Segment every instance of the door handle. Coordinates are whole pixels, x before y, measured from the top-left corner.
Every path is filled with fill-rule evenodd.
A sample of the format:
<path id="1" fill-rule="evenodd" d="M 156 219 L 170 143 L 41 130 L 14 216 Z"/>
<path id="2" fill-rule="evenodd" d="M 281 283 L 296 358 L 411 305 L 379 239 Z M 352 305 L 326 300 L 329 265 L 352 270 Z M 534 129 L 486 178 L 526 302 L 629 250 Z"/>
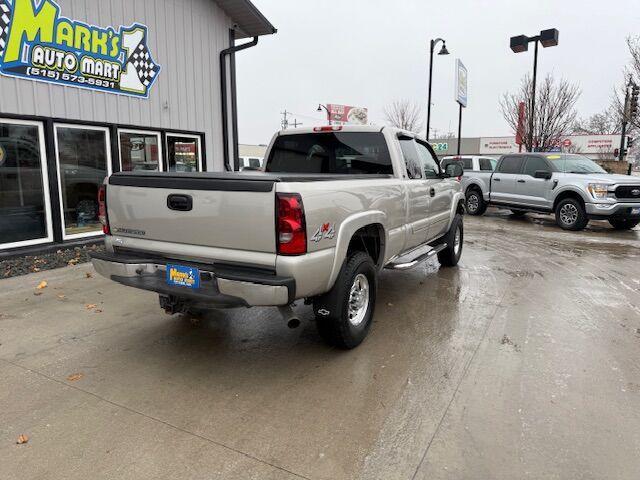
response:
<path id="1" fill-rule="evenodd" d="M 433 197 L 435 196 L 435 189 L 432 187 L 429 192 L 430 192 L 430 196 Z"/>
<path id="2" fill-rule="evenodd" d="M 177 211 L 191 211 L 193 207 L 193 200 L 190 195 L 176 194 L 172 194 L 167 197 L 167 205 L 169 209 Z"/>
<path id="3" fill-rule="evenodd" d="M 499 178 L 494 178 L 493 180 L 497 182 L 501 181 L 501 179 Z"/>
<path id="4" fill-rule="evenodd" d="M 526 181 L 521 179 L 516 181 L 518 182 L 516 183 L 526 183 Z"/>

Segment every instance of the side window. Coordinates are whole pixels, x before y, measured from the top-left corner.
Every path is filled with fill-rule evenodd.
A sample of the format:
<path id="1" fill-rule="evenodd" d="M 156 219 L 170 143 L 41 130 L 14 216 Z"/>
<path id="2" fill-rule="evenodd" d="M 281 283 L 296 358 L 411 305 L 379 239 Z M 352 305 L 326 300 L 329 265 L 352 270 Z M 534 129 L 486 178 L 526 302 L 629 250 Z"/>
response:
<path id="1" fill-rule="evenodd" d="M 437 161 L 426 146 L 420 142 L 416 142 L 416 147 L 421 159 L 423 165 L 424 177 L 427 178 L 436 178 L 440 175 L 440 170 Z"/>
<path id="2" fill-rule="evenodd" d="M 479 166 L 481 171 L 492 171 L 495 169 L 496 161 L 488 158 L 480 158 L 479 161 Z"/>
<path id="3" fill-rule="evenodd" d="M 462 158 L 463 169 L 466 171 L 470 171 L 474 170 L 473 165 L 473 160 L 474 159 L 465 157 L 466 158 Z"/>
<path id="4" fill-rule="evenodd" d="M 417 151 L 415 141 L 412 139 L 406 138 L 408 139 L 400 139 L 401 150 L 406 164 L 407 174 L 410 179 L 423 179 L 422 168 L 422 162 Z"/>
<path id="5" fill-rule="evenodd" d="M 545 159 L 535 156 L 528 156 L 526 162 L 523 174 L 526 175 L 534 176 L 535 172 L 539 170 L 550 171 L 550 168 Z"/>
<path id="6" fill-rule="evenodd" d="M 518 174 L 521 172 L 522 166 L 524 160 L 524 156 L 505 156 L 500 164 L 499 169 L 499 173 L 510 174 Z"/>

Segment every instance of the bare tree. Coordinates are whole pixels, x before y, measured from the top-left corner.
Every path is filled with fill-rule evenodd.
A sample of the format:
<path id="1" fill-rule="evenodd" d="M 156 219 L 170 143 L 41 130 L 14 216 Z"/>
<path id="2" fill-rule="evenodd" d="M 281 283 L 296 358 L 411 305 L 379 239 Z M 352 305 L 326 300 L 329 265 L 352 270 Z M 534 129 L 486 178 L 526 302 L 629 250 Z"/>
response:
<path id="1" fill-rule="evenodd" d="M 533 147 L 540 151 L 547 151 L 552 147 L 557 146 L 562 137 L 570 133 L 577 116 L 575 105 L 581 93 L 579 87 L 564 80 L 557 81 L 549 73 L 537 87 L 535 111 L 533 115 Z M 514 93 L 505 93 L 501 99 L 500 106 L 504 118 L 516 134 L 519 123 L 519 105 L 523 101 L 525 106 L 524 124 L 522 129 L 523 141 L 527 149 L 531 149 L 529 138 L 529 130 L 531 115 L 531 96 L 532 84 L 531 79 L 529 74 L 522 79 L 519 90 Z"/>
<path id="2" fill-rule="evenodd" d="M 626 87 L 630 79 L 636 84 L 640 85 L 640 36 L 633 37 L 629 36 L 626 40 L 630 55 L 630 60 L 628 65 L 623 69 L 624 77 L 623 82 L 619 87 L 615 89 L 611 107 L 611 109 L 614 113 L 618 126 L 618 133 L 621 129 L 621 125 L 623 120 L 623 115 Z M 637 133 L 640 129 L 640 116 L 636 116 L 627 127 L 627 133 L 632 134 Z"/>
<path id="3" fill-rule="evenodd" d="M 420 106 L 414 102 L 409 100 L 395 100 L 384 108 L 385 121 L 390 125 L 399 128 L 417 133 L 421 132 L 422 126 L 422 110 Z"/>
<path id="4" fill-rule="evenodd" d="M 619 134 L 621 130 L 621 123 L 613 106 L 612 106 L 601 113 L 594 114 L 587 118 L 581 118 L 576 121 L 572 128 L 574 134 L 585 135 Z"/>

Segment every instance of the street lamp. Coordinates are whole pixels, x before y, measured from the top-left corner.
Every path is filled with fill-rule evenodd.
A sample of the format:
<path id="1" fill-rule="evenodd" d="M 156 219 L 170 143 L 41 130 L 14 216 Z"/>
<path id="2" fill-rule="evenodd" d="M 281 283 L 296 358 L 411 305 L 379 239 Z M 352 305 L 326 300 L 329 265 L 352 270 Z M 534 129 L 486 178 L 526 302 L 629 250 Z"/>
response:
<path id="1" fill-rule="evenodd" d="M 529 123 L 529 139 L 530 151 L 533 151 L 533 136 L 535 109 L 536 83 L 537 73 L 538 43 L 541 43 L 545 47 L 558 46 L 559 32 L 557 29 L 542 30 L 538 36 L 529 37 L 522 35 L 511 37 L 510 42 L 510 48 L 515 53 L 527 52 L 528 48 L 528 43 L 535 42 L 532 90 L 531 107 Z"/>
<path id="2" fill-rule="evenodd" d="M 319 104 L 317 110 L 318 112 L 322 112 L 323 108 L 327 113 L 327 116 L 329 125 L 332 125 L 330 112 L 327 106 L 323 105 L 324 104 Z"/>
<path id="3" fill-rule="evenodd" d="M 435 48 L 439 42 L 442 42 L 442 46 L 437 55 L 449 55 L 449 52 L 446 47 L 446 40 L 439 38 L 430 40 L 430 56 L 429 73 L 428 96 L 427 118 L 426 127 L 426 140 L 429 141 L 430 131 L 431 100 L 432 88 L 433 60 Z"/>

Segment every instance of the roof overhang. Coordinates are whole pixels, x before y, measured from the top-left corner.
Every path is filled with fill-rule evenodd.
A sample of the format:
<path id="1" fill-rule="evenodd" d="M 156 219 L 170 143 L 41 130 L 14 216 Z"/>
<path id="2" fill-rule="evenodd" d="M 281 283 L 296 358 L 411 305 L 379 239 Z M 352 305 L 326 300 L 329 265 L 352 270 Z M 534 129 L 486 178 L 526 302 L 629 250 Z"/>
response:
<path id="1" fill-rule="evenodd" d="M 250 0 L 215 0 L 221 9 L 226 13 L 237 26 L 235 29 L 235 38 L 240 39 L 272 34 L 278 31 L 266 18 Z"/>

